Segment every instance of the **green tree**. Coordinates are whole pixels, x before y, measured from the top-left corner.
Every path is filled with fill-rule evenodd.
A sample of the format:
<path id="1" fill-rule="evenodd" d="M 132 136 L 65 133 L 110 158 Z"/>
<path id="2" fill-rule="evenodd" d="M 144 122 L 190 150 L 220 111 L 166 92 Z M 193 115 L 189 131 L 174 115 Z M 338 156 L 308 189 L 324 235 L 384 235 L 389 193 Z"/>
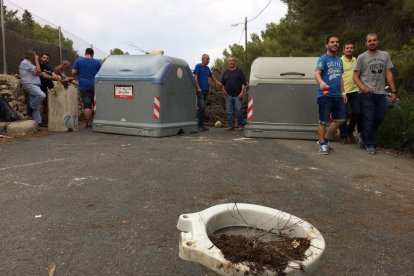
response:
<path id="1" fill-rule="evenodd" d="M 59 29 L 53 27 L 49 25 L 42 26 L 36 22 L 34 22 L 33 37 L 34 40 L 40 41 L 53 44 L 59 46 Z M 62 48 L 76 52 L 73 48 L 73 41 L 69 39 L 65 38 L 63 34 L 61 34 L 62 46 Z"/>
<path id="2" fill-rule="evenodd" d="M 8 7 L 4 6 L 4 21 L 5 29 L 21 33 L 22 29 L 22 24 L 20 20 L 17 15 L 18 11 L 18 10 L 12 11 L 14 10 L 7 10 L 7 8 Z"/>
<path id="3" fill-rule="evenodd" d="M 113 48 L 115 49 L 110 50 L 110 55 L 129 55 L 129 53 L 128 52 L 124 52 L 124 51 L 118 48 Z"/>
<path id="4" fill-rule="evenodd" d="M 327 34 L 337 33 L 344 39 L 350 39 L 358 42 L 358 50 L 364 50 L 364 40 L 367 33 L 374 32 L 378 33 L 382 44 L 385 48 L 399 49 L 410 40 L 413 34 L 414 16 L 413 18 L 414 7 L 413 0 L 358 0 L 338 1 L 316 0 L 281 0 L 288 5 L 288 13 L 286 18 L 300 30 L 303 39 L 307 36 L 316 37 L 320 42 Z"/>
<path id="5" fill-rule="evenodd" d="M 25 36 L 31 38 L 33 37 L 33 32 L 35 23 L 31 14 L 31 13 L 26 10 L 24 10 L 24 13 L 23 13 L 21 22 L 22 30 L 23 31 Z"/>
<path id="6" fill-rule="evenodd" d="M 21 20 L 18 16 L 18 10 L 7 10 L 7 6 L 4 6 L 5 29 L 15 32 L 21 35 L 35 40 L 53 44 L 59 45 L 59 29 L 53 27 L 49 25 L 42 26 L 34 20 L 32 15 L 29 11 L 25 10 L 23 14 Z M 65 36 L 61 35 L 62 41 L 62 47 L 76 54 L 76 52 L 73 47 L 73 41 L 64 37 Z"/>

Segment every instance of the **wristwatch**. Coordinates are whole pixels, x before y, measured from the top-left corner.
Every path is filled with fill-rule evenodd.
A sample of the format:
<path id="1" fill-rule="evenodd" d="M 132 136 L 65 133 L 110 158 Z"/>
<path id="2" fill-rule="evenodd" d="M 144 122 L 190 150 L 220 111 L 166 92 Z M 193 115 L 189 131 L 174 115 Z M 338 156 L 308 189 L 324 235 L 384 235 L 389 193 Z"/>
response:
<path id="1" fill-rule="evenodd" d="M 392 94 L 397 94 L 397 91 L 391 91 Z"/>

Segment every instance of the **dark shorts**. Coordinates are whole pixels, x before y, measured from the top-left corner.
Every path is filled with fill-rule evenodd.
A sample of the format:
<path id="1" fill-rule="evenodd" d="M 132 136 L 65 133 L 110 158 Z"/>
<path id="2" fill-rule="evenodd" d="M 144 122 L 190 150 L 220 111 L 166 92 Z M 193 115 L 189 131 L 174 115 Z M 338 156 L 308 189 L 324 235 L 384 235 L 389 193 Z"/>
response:
<path id="1" fill-rule="evenodd" d="M 80 90 L 80 93 L 84 109 L 85 108 L 92 109 L 94 101 L 94 90 Z"/>
<path id="2" fill-rule="evenodd" d="M 336 97 L 322 96 L 317 99 L 317 102 L 319 106 L 319 123 L 325 125 L 329 123 L 330 115 L 334 121 L 339 121 L 337 122 L 345 121 L 346 115 L 346 108 L 344 101 L 342 97 Z"/>

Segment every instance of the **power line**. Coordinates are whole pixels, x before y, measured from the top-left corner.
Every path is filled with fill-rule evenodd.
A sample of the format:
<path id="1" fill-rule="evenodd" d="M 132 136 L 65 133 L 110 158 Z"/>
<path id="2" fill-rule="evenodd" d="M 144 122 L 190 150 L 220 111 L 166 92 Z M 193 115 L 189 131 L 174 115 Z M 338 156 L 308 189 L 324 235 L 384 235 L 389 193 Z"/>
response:
<path id="1" fill-rule="evenodd" d="M 273 0 L 269 0 L 269 1 L 261 11 L 253 18 L 249 20 L 248 20 L 244 23 L 239 23 L 233 24 L 230 26 L 236 26 L 247 23 L 248 22 L 250 22 L 254 20 L 260 16 L 270 4 L 272 1 Z M 243 28 L 238 44 L 240 44 L 244 31 L 244 30 Z"/>
<path id="2" fill-rule="evenodd" d="M 270 4 L 272 1 L 273 0 L 270 0 L 264 8 L 253 18 L 247 21 L 248 22 L 250 22 L 254 20 L 261 15 L 264 11 Z"/>
<path id="3" fill-rule="evenodd" d="M 246 21 L 249 22 L 250 22 L 254 20 L 259 17 L 270 4 L 272 1 L 273 0 L 269 0 L 269 1 L 263 9 L 253 18 L 249 20 Z M 230 25 L 233 27 L 235 27 L 242 24 L 245 24 L 245 22 L 239 22 L 241 23 L 236 23 Z"/>

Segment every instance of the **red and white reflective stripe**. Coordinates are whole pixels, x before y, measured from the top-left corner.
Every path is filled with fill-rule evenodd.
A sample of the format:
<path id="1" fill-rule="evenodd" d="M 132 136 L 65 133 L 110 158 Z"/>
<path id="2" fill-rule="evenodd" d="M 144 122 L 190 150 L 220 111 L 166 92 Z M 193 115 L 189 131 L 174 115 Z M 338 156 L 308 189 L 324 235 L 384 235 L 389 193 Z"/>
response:
<path id="1" fill-rule="evenodd" d="M 249 98 L 248 103 L 247 116 L 247 120 L 251 121 L 252 119 L 253 121 L 253 110 L 254 106 L 253 103 L 253 98 Z"/>
<path id="2" fill-rule="evenodd" d="M 153 118 L 157 120 L 158 119 L 160 118 L 160 98 L 159 96 L 155 96 L 154 99 L 153 117 Z"/>

